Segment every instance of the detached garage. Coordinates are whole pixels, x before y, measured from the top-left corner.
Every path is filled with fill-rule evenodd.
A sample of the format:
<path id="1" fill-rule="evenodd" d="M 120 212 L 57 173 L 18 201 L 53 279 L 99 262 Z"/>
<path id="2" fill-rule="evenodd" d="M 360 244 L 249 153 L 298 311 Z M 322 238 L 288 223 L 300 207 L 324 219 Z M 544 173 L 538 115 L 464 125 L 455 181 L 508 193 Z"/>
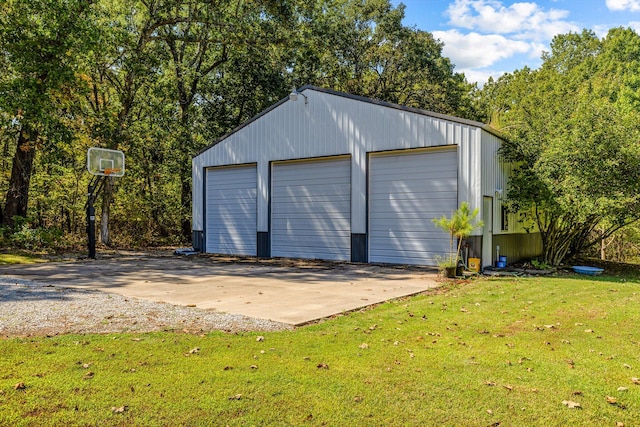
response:
<path id="1" fill-rule="evenodd" d="M 469 256 L 481 257 L 483 266 L 492 265 L 497 246 L 501 246 L 500 254 L 510 256 L 510 261 L 539 254 L 541 244 L 539 234 L 522 231 L 515 215 L 507 213 L 502 204 L 511 165 L 502 163 L 497 153 L 502 140 L 493 130 L 480 123 L 314 87 L 306 86 L 242 125 L 204 150 L 193 158 L 193 248 L 211 253 L 272 257 L 312 258 L 342 261 L 434 265 L 436 258 L 449 252 L 449 236 L 434 226 L 431 219 L 450 214 L 464 201 L 480 209 L 486 227 L 468 240 Z"/>

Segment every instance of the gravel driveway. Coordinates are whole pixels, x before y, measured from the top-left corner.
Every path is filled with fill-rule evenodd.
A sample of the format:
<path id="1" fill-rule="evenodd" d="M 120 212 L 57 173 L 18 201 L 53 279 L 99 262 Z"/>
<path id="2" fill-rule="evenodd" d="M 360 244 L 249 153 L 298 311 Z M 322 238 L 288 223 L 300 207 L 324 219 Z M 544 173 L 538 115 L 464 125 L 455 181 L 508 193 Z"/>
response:
<path id="1" fill-rule="evenodd" d="M 99 291 L 38 283 L 28 280 L 8 278 L 0 278 L 0 337 L 27 336 L 49 336 L 78 333 L 148 332 L 152 331 L 175 330 L 190 333 L 202 333 L 217 330 L 230 332 L 247 331 L 271 331 L 291 329 L 287 324 L 244 316 L 217 312 L 135 298 Z"/>
<path id="2" fill-rule="evenodd" d="M 427 268 L 403 267 L 279 259 L 268 260 L 204 255 L 188 257 L 176 257 L 170 252 L 148 254 L 132 252 L 97 259 L 10 266 L 0 266 L 0 336 L 33 335 L 49 335 L 75 333 L 141 332 L 163 330 L 175 330 L 195 333 L 219 330 L 232 332 L 253 330 L 262 331 L 282 330 L 391 299 L 423 292 L 437 285 L 435 272 Z"/>

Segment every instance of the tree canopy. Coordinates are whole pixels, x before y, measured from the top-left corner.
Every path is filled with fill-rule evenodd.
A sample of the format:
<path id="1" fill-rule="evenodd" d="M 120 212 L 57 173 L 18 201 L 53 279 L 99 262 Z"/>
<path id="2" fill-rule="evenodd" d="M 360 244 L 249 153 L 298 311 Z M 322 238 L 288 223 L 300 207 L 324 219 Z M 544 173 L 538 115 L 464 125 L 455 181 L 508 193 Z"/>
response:
<path id="1" fill-rule="evenodd" d="M 557 265 L 570 255 L 579 253 L 589 245 L 640 219 L 640 111 L 638 107 L 640 38 L 632 29 L 614 28 L 601 40 L 591 31 L 556 36 L 551 44 L 551 50 L 543 55 L 543 64 L 538 70 L 522 69 L 486 84 L 483 94 L 492 125 L 504 133 L 509 141 L 503 146 L 502 155 L 517 165 L 507 197 L 513 210 L 532 213 L 530 217 L 542 234 L 545 262 Z M 599 227 L 601 231 L 596 237 L 593 232 Z"/>
<path id="2" fill-rule="evenodd" d="M 84 194 L 89 177 L 83 166 L 88 146 L 123 149 L 127 157 L 127 174 L 116 181 L 108 180 L 100 205 L 101 239 L 106 244 L 114 243 L 113 236 L 128 244 L 177 243 L 190 239 L 191 155 L 286 95 L 293 86 L 311 84 L 471 119 L 479 117 L 473 101 L 474 88 L 442 53 L 442 44 L 429 33 L 403 25 L 404 5 L 394 7 L 389 0 L 222 0 L 136 0 L 61 0 L 21 2 L 10 0 L 0 3 L 0 193 L 5 196 L 0 207 L 0 218 L 14 231 L 25 224 L 66 234 L 66 240 L 82 239 Z"/>

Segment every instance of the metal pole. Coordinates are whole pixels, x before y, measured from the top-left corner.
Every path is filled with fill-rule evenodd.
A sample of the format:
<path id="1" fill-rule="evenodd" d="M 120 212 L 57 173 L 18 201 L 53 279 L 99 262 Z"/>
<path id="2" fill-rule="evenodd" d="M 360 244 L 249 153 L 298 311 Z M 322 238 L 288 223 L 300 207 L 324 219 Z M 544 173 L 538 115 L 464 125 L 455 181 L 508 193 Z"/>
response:
<path id="1" fill-rule="evenodd" d="M 95 223 L 95 210 L 93 204 L 93 193 L 94 189 L 91 183 L 88 187 L 88 191 L 87 212 L 87 224 L 88 246 L 88 256 L 92 259 L 96 259 L 96 246 Z"/>

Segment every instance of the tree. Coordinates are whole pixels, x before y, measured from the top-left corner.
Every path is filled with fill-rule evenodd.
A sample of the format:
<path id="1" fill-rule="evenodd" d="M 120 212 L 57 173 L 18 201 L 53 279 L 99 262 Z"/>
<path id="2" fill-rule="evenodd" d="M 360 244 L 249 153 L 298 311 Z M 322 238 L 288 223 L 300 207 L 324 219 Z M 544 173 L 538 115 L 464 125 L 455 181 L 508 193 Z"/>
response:
<path id="1" fill-rule="evenodd" d="M 474 86 L 468 83 L 463 74 L 455 73 L 454 66 L 449 59 L 442 56 L 443 44 L 427 32 L 404 26 L 404 5 L 393 7 L 389 0 L 323 0 L 316 2 L 307 2 L 299 8 L 300 18 L 292 52 L 293 62 L 291 66 L 293 81 L 299 83 L 307 83 L 331 88 L 349 93 L 423 109 L 475 119 L 479 116 L 473 104 L 471 95 L 474 91 Z"/>
<path id="2" fill-rule="evenodd" d="M 67 139 L 71 137 L 59 120 L 60 106 L 57 102 L 67 88 L 76 84 L 76 54 L 86 44 L 91 43 L 91 1 L 73 0 L 19 2 L 14 0 L 6 0 L 0 7 L 0 51 L 11 68 L 0 83 L 0 110 L 11 117 L 17 128 L 17 133 L 10 180 L 6 195 L 3 219 L 5 224 L 12 225 L 14 216 L 26 217 L 29 198 L 29 190 L 36 150 L 48 140 Z"/>
<path id="3" fill-rule="evenodd" d="M 630 223 L 640 218 L 640 150 L 637 142 L 640 135 L 638 111 L 615 94 L 628 92 L 630 84 L 619 85 L 635 73 L 624 67 L 613 67 L 618 71 L 612 72 L 612 62 L 624 60 L 619 53 L 621 44 L 609 41 L 614 38 L 640 46 L 640 38 L 630 30 L 621 39 L 614 29 L 602 42 L 591 32 L 555 36 L 550 52 L 543 55 L 544 64 L 538 71 L 523 70 L 489 83 L 486 88 L 495 98 L 488 113 L 496 127 L 508 136 L 502 150 L 503 157 L 517 165 L 511 180 L 507 197 L 512 209 L 530 212 L 543 240 L 544 261 L 554 265 Z M 598 239 L 592 239 L 597 226 L 607 226 Z"/>

